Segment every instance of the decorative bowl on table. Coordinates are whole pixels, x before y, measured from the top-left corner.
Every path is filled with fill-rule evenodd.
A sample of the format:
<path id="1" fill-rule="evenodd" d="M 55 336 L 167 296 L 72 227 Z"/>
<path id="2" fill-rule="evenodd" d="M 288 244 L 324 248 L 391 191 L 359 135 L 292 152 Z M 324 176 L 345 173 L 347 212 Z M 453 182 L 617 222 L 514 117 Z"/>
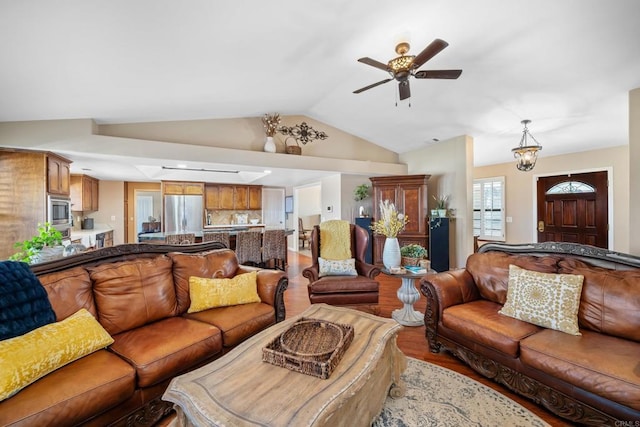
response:
<path id="1" fill-rule="evenodd" d="M 250 222 L 253 225 L 255 225 L 259 223 L 259 219 L 251 219 Z"/>

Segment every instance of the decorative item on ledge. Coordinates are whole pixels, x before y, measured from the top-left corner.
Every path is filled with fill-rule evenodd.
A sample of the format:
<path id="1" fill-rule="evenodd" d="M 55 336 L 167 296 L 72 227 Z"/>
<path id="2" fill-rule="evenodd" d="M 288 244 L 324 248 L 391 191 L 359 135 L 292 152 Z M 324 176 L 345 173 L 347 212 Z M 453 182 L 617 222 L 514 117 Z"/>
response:
<path id="1" fill-rule="evenodd" d="M 447 204 L 449 199 L 449 195 L 443 196 L 438 196 L 434 195 L 433 197 L 436 202 L 436 209 L 431 210 L 431 217 L 440 217 L 442 218 L 447 217 Z"/>
<path id="2" fill-rule="evenodd" d="M 284 145 L 285 143 L 285 149 L 287 154 L 300 155 L 301 155 L 301 148 L 298 143 L 293 137 L 290 136 L 285 139 Z M 291 140 L 290 139 L 294 141 L 296 145 L 288 145 L 288 140 Z"/>
<path id="3" fill-rule="evenodd" d="M 266 135 L 265 142 L 263 149 L 265 152 L 269 152 L 273 153 L 276 152 L 276 147 L 273 138 L 278 129 L 281 119 L 278 113 L 272 114 L 265 114 L 262 120 Z"/>
<path id="4" fill-rule="evenodd" d="M 286 136 L 290 136 L 294 138 L 297 142 L 302 142 L 303 145 L 305 145 L 309 142 L 313 142 L 315 140 L 323 140 L 328 138 L 328 136 L 325 132 L 321 131 L 317 131 L 310 126 L 308 126 L 306 122 L 302 122 L 301 124 L 289 127 L 285 126 L 278 127 L 278 132 Z"/>

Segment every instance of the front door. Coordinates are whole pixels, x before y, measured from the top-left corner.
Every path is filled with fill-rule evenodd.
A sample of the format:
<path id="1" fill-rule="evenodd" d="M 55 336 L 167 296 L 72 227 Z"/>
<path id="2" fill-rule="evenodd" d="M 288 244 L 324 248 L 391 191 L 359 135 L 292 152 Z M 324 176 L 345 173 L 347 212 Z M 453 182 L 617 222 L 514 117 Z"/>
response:
<path id="1" fill-rule="evenodd" d="M 559 176 L 539 177 L 537 184 L 537 208 L 538 242 L 554 241 L 586 244 L 604 248 L 608 248 L 608 188 L 607 171 L 564 175 Z"/>

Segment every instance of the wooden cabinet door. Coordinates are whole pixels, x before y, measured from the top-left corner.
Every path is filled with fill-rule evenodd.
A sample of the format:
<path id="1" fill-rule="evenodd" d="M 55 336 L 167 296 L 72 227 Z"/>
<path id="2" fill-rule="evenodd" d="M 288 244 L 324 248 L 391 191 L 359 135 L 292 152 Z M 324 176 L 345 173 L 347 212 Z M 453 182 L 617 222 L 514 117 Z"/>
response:
<path id="1" fill-rule="evenodd" d="M 422 233 L 424 232 L 424 211 L 423 207 L 425 203 L 424 196 L 424 186 L 418 185 L 405 185 L 398 189 L 399 200 L 397 204 L 399 206 L 399 210 L 405 214 L 409 220 L 401 234 Z"/>
<path id="2" fill-rule="evenodd" d="M 90 179 L 91 195 L 91 210 L 94 211 L 98 211 L 99 209 L 99 180 L 92 178 Z"/>
<path id="3" fill-rule="evenodd" d="M 210 210 L 220 209 L 220 187 L 216 185 L 205 185 L 205 209 Z"/>
<path id="4" fill-rule="evenodd" d="M 93 211 L 92 196 L 92 179 L 87 176 L 82 176 L 82 211 Z"/>
<path id="5" fill-rule="evenodd" d="M 229 210 L 234 209 L 234 186 L 228 185 L 220 186 L 219 194 L 220 200 L 220 209 L 227 209 Z"/>
<path id="6" fill-rule="evenodd" d="M 60 194 L 66 195 L 70 195 L 70 165 L 65 162 L 59 162 L 59 181 L 60 187 L 59 185 Z"/>
<path id="7" fill-rule="evenodd" d="M 183 183 L 183 194 L 188 195 L 203 195 L 204 193 L 204 183 L 191 183 L 185 182 L 187 183 Z"/>
<path id="8" fill-rule="evenodd" d="M 163 194 L 170 195 L 182 195 L 183 193 L 183 187 L 182 183 L 176 182 L 163 182 Z"/>
<path id="9" fill-rule="evenodd" d="M 47 191 L 51 194 L 56 194 L 70 196 L 70 167 L 69 163 L 59 158 L 49 155 L 47 158 Z"/>
<path id="10" fill-rule="evenodd" d="M 247 186 L 235 186 L 234 191 L 234 209 L 248 209 L 249 205 L 248 188 Z"/>
<path id="11" fill-rule="evenodd" d="M 249 209 L 256 210 L 260 210 L 262 207 L 262 186 L 249 186 Z"/>

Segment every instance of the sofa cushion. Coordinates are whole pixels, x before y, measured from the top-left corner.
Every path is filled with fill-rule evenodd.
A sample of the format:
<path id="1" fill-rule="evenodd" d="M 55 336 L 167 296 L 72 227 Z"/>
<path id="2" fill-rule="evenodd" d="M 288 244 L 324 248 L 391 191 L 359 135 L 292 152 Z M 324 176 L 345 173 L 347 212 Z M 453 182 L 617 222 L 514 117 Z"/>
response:
<path id="1" fill-rule="evenodd" d="M 520 340 L 540 331 L 539 327 L 529 323 L 498 314 L 501 305 L 485 300 L 479 300 L 461 304 L 444 309 L 442 317 L 442 323 L 446 328 L 450 329 L 472 341 L 501 352 L 512 357 L 518 357 Z"/>
<path id="2" fill-rule="evenodd" d="M 218 249 L 203 253 L 195 254 L 171 253 L 167 255 L 173 260 L 173 276 L 175 284 L 177 301 L 178 305 L 177 314 L 182 314 L 186 312 L 190 305 L 189 288 L 189 279 L 191 276 L 207 278 L 221 277 L 222 278 L 229 278 L 235 275 L 239 265 L 234 251 L 227 249 Z"/>
<path id="3" fill-rule="evenodd" d="M 546 329 L 521 341 L 521 358 L 522 363 L 568 383 L 579 389 L 583 389 L 602 397 L 640 411 L 640 343 L 609 336 L 588 330 L 582 330 L 582 336 L 574 336 Z"/>
<path id="4" fill-rule="evenodd" d="M 468 257 L 466 265 L 466 270 L 471 274 L 478 289 L 482 297 L 486 299 L 503 305 L 506 301 L 508 284 L 509 270 L 509 265 L 515 265 L 528 270 L 549 273 L 557 273 L 557 267 L 558 257 L 552 256 L 539 257 L 526 255 L 513 255 L 500 252 L 488 252 L 486 253 L 475 253 Z"/>
<path id="5" fill-rule="evenodd" d="M 190 277 L 189 284 L 189 288 L 191 303 L 187 313 L 192 313 L 202 311 L 211 308 L 239 305 L 243 304 L 261 302 L 257 292 L 257 273 L 254 271 L 249 273 L 241 274 L 229 279 L 225 278 L 218 279 Z"/>
<path id="6" fill-rule="evenodd" d="M 25 426 L 44 426 L 79 425 L 96 414 L 117 406 L 132 396 L 135 388 L 135 370 L 125 361 L 107 350 L 99 350 L 58 369 L 25 388 L 7 400 L 0 402 L 0 425 Z"/>
<path id="7" fill-rule="evenodd" d="M 375 280 L 368 278 L 364 276 L 350 277 L 346 280 L 339 276 L 325 276 L 308 285 L 308 289 L 309 293 L 317 294 L 328 293 L 346 293 L 369 292 L 378 292 L 379 288 L 379 283 Z"/>
<path id="8" fill-rule="evenodd" d="M 253 303 L 236 306 L 216 308 L 190 314 L 184 314 L 185 317 L 214 325 L 221 330 L 223 343 L 224 347 L 232 347 L 275 323 L 275 311 L 274 307 L 263 303 Z"/>
<path id="9" fill-rule="evenodd" d="M 18 337 L 0 341 L 0 400 L 3 400 L 42 377 L 59 368 L 82 357 L 109 345 L 114 341 L 88 311 L 82 308 L 79 312 L 61 321 L 43 326 Z"/>
<path id="10" fill-rule="evenodd" d="M 26 263 L 13 261 L 0 261 L 0 340 L 6 339 L 22 335 L 37 328 L 55 321 L 56 317 L 47 296 L 46 291 Z"/>
<path id="11" fill-rule="evenodd" d="M 98 312 L 98 319 L 108 332 L 113 335 L 168 317 L 175 315 L 177 305 L 172 270 L 172 260 L 164 255 L 154 258 L 125 261 L 105 264 L 88 268 L 91 278 L 94 283 L 94 296 Z"/>
<path id="12" fill-rule="evenodd" d="M 542 273 L 526 270 L 511 264 L 510 268 L 507 301 L 504 306 L 499 312 L 504 315 L 512 317 L 547 328 L 558 330 L 573 335 L 580 335 L 577 317 L 583 281 L 583 275 Z"/>
<path id="13" fill-rule="evenodd" d="M 578 260 L 568 258 L 559 262 L 560 272 L 570 274 L 580 274 L 584 276 L 584 281 L 578 315 L 580 326 L 595 331 L 640 342 L 640 286 L 640 270 L 611 270 L 599 267 L 595 267 Z"/>
<path id="14" fill-rule="evenodd" d="M 343 260 L 335 260 L 325 259 L 321 257 L 318 257 L 319 271 L 319 277 L 328 276 L 334 276 L 338 275 L 345 276 L 357 276 L 358 274 L 355 267 L 355 258 L 351 258 Z"/>
<path id="15" fill-rule="evenodd" d="M 70 316 L 83 308 L 90 312 L 93 316 L 97 318 L 97 313 L 93 296 L 93 292 L 91 280 L 88 271 L 80 266 L 59 272 L 42 275 L 38 277 L 47 292 L 50 301 L 58 321 Z"/>
<path id="16" fill-rule="evenodd" d="M 111 345 L 110 350 L 129 362 L 136 370 L 138 387 L 147 387 L 183 372 L 218 353 L 222 350 L 222 340 L 220 330 L 213 325 L 180 317 L 171 317 L 131 330 L 119 334 L 114 337 L 115 342 Z"/>

